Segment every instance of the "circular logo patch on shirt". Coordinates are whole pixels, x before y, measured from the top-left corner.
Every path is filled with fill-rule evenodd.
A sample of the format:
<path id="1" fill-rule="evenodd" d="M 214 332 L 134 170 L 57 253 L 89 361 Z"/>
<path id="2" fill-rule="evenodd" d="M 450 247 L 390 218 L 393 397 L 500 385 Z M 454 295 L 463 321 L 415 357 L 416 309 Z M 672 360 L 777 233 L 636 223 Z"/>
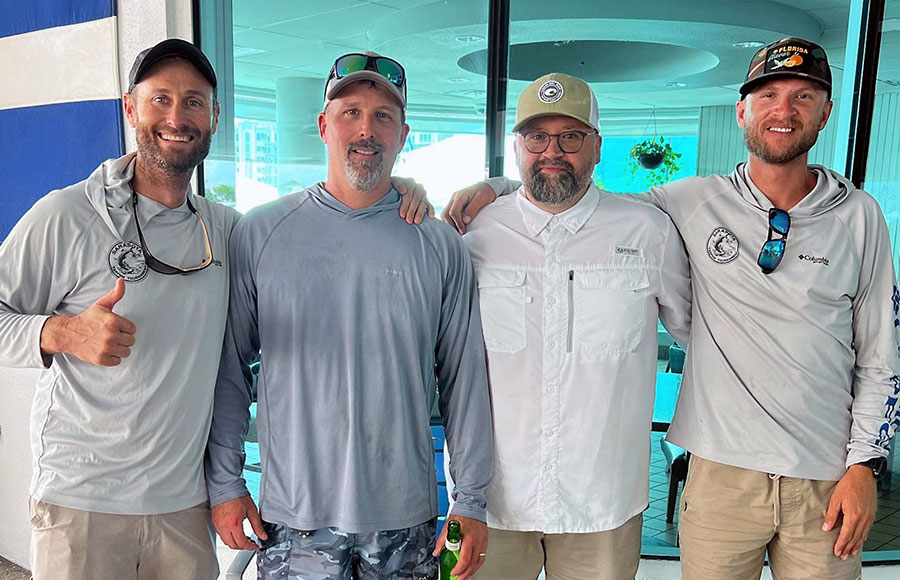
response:
<path id="1" fill-rule="evenodd" d="M 562 86 L 558 81 L 548 80 L 539 88 L 539 97 L 542 102 L 550 104 L 558 101 L 563 97 L 564 91 Z"/>
<path id="2" fill-rule="evenodd" d="M 146 277 L 148 270 L 141 247 L 132 242 L 119 242 L 112 247 L 109 253 L 108 259 L 110 269 L 115 276 L 123 279 L 128 282 L 137 282 L 142 280 Z"/>
<path id="3" fill-rule="evenodd" d="M 739 253 L 739 243 L 736 237 L 731 231 L 724 227 L 717 227 L 713 231 L 708 240 L 707 247 L 708 254 L 713 261 L 720 264 L 725 264 L 735 260 Z"/>

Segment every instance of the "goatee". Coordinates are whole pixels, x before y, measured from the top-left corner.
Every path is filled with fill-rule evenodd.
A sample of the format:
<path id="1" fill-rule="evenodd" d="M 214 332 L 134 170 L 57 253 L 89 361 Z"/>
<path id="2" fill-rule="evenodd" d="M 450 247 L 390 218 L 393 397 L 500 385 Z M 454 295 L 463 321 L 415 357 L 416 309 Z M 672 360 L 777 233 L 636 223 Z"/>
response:
<path id="1" fill-rule="evenodd" d="M 345 171 L 348 181 L 356 190 L 366 192 L 373 190 L 378 185 L 384 170 L 382 153 L 385 147 L 373 139 L 368 139 L 348 144 L 346 148 Z M 363 148 L 375 150 L 377 154 L 371 159 L 365 159 L 351 160 L 352 149 Z"/>

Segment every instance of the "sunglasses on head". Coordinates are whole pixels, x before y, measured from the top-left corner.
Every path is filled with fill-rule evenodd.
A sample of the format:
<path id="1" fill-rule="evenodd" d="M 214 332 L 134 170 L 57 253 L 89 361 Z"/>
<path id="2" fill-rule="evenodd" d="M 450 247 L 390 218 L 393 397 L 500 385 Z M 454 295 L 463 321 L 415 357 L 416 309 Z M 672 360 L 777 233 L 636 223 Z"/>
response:
<path id="1" fill-rule="evenodd" d="M 768 275 L 776 269 L 781 262 L 786 248 L 786 241 L 790 227 L 791 220 L 789 215 L 786 211 L 775 208 L 770 208 L 768 214 L 768 219 L 769 227 L 767 240 L 761 248 L 757 262 L 763 273 Z M 776 234 L 781 237 L 776 238 Z"/>
<path id="2" fill-rule="evenodd" d="M 401 64 L 393 59 L 381 56 L 374 56 L 358 53 L 354 53 L 339 57 L 335 62 L 329 74 L 328 81 L 332 79 L 340 79 L 354 73 L 367 70 L 375 72 L 382 76 L 399 89 L 405 97 L 406 93 L 406 82 L 405 71 Z"/>

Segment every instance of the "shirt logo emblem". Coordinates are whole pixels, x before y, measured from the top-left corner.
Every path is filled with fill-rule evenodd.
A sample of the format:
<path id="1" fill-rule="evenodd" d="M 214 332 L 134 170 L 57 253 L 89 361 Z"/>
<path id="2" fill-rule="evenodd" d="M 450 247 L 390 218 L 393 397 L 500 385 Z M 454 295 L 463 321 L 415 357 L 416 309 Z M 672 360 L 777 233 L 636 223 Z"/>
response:
<path id="1" fill-rule="evenodd" d="M 542 85 L 539 90 L 539 97 L 542 102 L 549 104 L 559 101 L 563 96 L 564 90 L 561 84 L 557 81 L 549 80 Z"/>
<path id="2" fill-rule="evenodd" d="M 829 259 L 825 257 L 817 257 L 810 255 L 805 254 L 801 254 L 797 257 L 801 260 L 809 261 L 815 264 L 822 264 L 828 267 L 829 263 Z"/>
<path id="3" fill-rule="evenodd" d="M 618 255 L 636 257 L 643 257 L 643 252 L 642 248 L 637 248 L 622 246 L 615 246 L 615 254 Z"/>
<path id="4" fill-rule="evenodd" d="M 128 282 L 137 282 L 142 280 L 146 277 L 148 270 L 141 247 L 132 242 L 119 242 L 112 247 L 109 253 L 108 258 L 109 266 L 111 271 L 116 277 L 121 278 Z"/>
<path id="5" fill-rule="evenodd" d="M 739 253 L 739 243 L 736 237 L 731 231 L 724 227 L 718 227 L 713 230 L 707 242 L 707 250 L 708 254 L 713 261 L 720 264 L 726 264 L 736 259 Z"/>

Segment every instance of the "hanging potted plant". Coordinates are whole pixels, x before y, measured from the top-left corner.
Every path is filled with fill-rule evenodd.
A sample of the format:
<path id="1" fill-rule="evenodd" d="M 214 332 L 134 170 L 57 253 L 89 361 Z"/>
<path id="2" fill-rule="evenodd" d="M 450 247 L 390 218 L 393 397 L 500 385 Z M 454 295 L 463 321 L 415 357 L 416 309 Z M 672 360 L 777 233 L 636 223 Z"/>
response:
<path id="1" fill-rule="evenodd" d="M 660 185 L 669 181 L 675 173 L 681 169 L 680 159 L 683 155 L 675 151 L 670 142 L 661 136 L 655 136 L 635 144 L 630 151 L 629 164 L 629 170 L 633 178 L 641 167 L 649 171 L 648 180 L 651 185 Z"/>

